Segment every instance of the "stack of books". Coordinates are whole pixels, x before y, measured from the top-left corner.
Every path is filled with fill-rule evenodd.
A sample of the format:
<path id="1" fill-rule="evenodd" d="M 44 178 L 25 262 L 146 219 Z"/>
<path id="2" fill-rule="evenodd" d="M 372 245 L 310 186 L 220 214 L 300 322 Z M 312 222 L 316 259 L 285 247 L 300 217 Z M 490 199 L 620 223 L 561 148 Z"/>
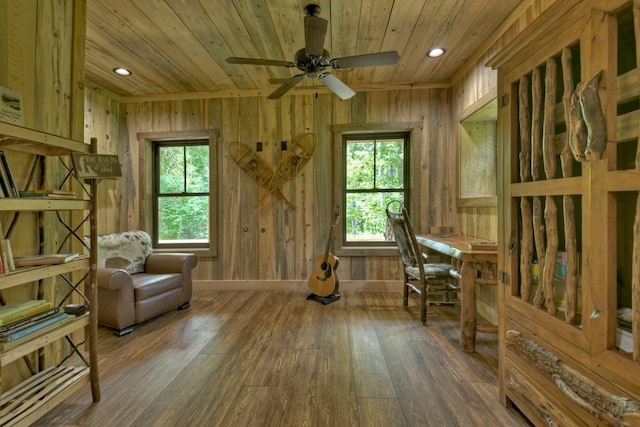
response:
<path id="1" fill-rule="evenodd" d="M 0 306 L 0 346 L 3 350 L 7 349 L 7 345 L 37 332 L 44 332 L 44 330 L 53 329 L 61 326 L 73 320 L 73 316 L 69 316 L 58 307 L 52 307 L 52 304 L 44 300 L 29 300 Z"/>

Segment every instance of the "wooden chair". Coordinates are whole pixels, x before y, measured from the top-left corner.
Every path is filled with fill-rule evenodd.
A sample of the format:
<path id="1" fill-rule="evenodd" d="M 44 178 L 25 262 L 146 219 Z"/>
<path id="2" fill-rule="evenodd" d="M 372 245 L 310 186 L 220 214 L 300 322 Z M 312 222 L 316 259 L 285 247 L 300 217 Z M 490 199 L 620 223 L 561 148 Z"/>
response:
<path id="1" fill-rule="evenodd" d="M 410 218 L 405 207 L 400 204 L 400 212 L 392 212 L 389 207 L 396 202 L 391 202 L 385 209 L 389 225 L 391 226 L 400 254 L 404 269 L 403 306 L 408 307 L 409 290 L 412 290 L 420 295 L 420 315 L 422 323 L 426 325 L 426 308 L 428 304 L 450 304 L 458 302 L 452 300 L 451 296 L 459 290 L 456 281 L 450 276 L 450 272 L 454 269 L 453 265 L 445 263 L 427 263 L 427 255 L 423 253 L 416 240 Z M 440 295 L 440 300 L 432 300 L 428 298 Z"/>

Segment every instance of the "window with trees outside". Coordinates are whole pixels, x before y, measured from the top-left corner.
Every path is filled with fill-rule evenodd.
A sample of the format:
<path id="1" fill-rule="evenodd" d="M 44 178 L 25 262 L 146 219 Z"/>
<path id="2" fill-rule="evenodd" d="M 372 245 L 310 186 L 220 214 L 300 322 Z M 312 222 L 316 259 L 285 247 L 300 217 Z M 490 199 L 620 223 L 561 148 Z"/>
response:
<path id="1" fill-rule="evenodd" d="M 153 200 L 154 248 L 189 248 L 208 247 L 210 243 L 210 157 L 208 140 L 153 141 L 153 171 L 154 183 Z"/>
<path id="2" fill-rule="evenodd" d="M 385 133 L 343 134 L 343 192 L 342 233 L 344 246 L 382 246 L 395 244 L 393 237 L 389 237 L 385 208 L 392 201 L 406 202 L 408 198 L 408 174 L 409 132 Z"/>

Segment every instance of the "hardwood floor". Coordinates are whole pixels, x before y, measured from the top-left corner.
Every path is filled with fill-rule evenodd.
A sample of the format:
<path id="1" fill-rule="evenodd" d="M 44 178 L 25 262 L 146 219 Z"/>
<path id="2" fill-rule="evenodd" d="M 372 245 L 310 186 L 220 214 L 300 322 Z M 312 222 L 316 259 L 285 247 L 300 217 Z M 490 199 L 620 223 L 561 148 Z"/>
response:
<path id="1" fill-rule="evenodd" d="M 395 293 L 345 292 L 339 301 L 326 306 L 306 299 L 304 292 L 200 291 L 193 296 L 191 309 L 168 313 L 135 329 L 132 334 L 119 338 L 101 327 L 99 337 L 101 401 L 93 405 L 88 388 L 70 398 L 36 423 L 40 426 L 397 426 L 529 426 L 518 413 L 499 404 L 497 388 L 497 334 L 479 333 L 475 354 L 464 354 L 458 347 L 459 307 L 431 307 L 428 326 L 421 325 L 415 298 L 408 309 L 402 308 L 400 295 Z"/>

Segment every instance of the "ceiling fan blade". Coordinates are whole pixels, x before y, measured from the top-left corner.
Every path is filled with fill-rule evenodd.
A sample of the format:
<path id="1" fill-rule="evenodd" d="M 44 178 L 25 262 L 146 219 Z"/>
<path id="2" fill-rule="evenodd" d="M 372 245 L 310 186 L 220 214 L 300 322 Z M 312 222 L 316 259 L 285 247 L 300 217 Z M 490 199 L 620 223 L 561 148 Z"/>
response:
<path id="1" fill-rule="evenodd" d="M 276 66 L 289 67 L 293 67 L 296 65 L 288 61 L 280 60 L 259 59 L 253 58 L 246 58 L 230 57 L 226 59 L 226 62 L 233 64 L 240 64 L 261 65 Z"/>
<path id="2" fill-rule="evenodd" d="M 323 73 L 318 76 L 321 81 L 339 97 L 343 100 L 349 99 L 353 97 L 356 93 L 348 86 L 338 78 L 331 74 Z"/>
<path id="3" fill-rule="evenodd" d="M 317 16 L 304 16 L 305 34 L 305 54 L 312 56 L 322 56 L 324 48 L 324 44 L 328 21 Z"/>
<path id="4" fill-rule="evenodd" d="M 285 81 L 282 85 L 270 94 L 267 98 L 270 99 L 277 99 L 281 97 L 298 83 L 307 76 L 304 74 L 298 74 Z"/>
<path id="5" fill-rule="evenodd" d="M 390 51 L 388 52 L 358 55 L 332 59 L 331 64 L 332 68 L 337 69 L 373 66 L 396 65 L 399 60 L 399 54 L 395 51 Z"/>

